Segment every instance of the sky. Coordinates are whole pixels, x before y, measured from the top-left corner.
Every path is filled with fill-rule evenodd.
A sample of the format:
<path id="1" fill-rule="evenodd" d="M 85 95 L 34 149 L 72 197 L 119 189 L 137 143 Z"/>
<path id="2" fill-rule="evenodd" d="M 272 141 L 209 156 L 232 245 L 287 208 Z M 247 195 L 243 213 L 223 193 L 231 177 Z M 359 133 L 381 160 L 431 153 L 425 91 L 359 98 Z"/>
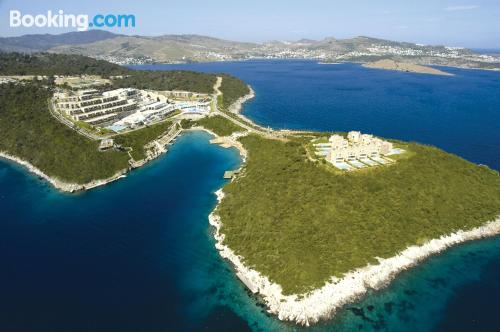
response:
<path id="1" fill-rule="evenodd" d="M 66 14 L 87 14 L 91 16 L 98 14 L 133 14 L 136 18 L 136 26 L 132 28 L 115 28 L 113 32 L 132 35 L 198 34 L 238 41 L 260 42 L 274 40 L 322 39 L 326 37 L 347 38 L 361 35 L 409 42 L 478 48 L 493 48 L 500 49 L 500 0 L 494 0 L 329 0 L 252 0 L 248 1 L 232 0 L 181 0 L 183 1 L 159 0 L 88 0 L 74 1 L 0 0 L 0 36 L 4 37 L 21 35 L 29 33 L 51 33 L 56 34 L 75 30 L 75 29 L 35 27 L 29 28 L 9 27 L 9 14 L 11 10 L 18 10 L 23 14 L 46 14 L 48 10 L 56 12 L 62 9 Z"/>

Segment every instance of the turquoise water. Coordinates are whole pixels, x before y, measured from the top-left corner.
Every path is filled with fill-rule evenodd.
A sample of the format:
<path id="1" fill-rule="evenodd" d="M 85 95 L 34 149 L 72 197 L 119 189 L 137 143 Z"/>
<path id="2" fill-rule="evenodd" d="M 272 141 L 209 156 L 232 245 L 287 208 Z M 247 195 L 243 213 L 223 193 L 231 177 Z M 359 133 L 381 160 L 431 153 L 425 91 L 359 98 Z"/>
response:
<path id="1" fill-rule="evenodd" d="M 290 331 L 303 329 L 280 321 L 266 314 L 259 300 L 251 296 L 235 277 L 229 265 L 219 257 L 215 249 L 207 217 L 216 202 L 213 192 L 225 183 L 222 177 L 224 171 L 238 167 L 240 161 L 236 150 L 210 145 L 208 134 L 200 132 L 191 132 L 181 136 L 167 154 L 112 185 L 75 195 L 61 194 L 17 165 L 0 160 L 0 331 Z M 475 161 L 500 169 L 499 139 L 500 131 L 498 90 L 500 86 L 498 73 L 454 70 L 458 74 L 444 85 L 441 77 L 366 70 L 355 65 L 323 66 L 311 62 L 293 61 L 275 62 L 271 61 L 188 65 L 181 68 L 232 73 L 251 83 L 258 97 L 245 108 L 245 113 L 261 124 L 325 130 L 346 130 L 350 126 L 388 136 L 435 144 Z M 389 287 L 345 308 L 333 319 L 306 330 L 318 331 L 496 331 L 496 318 L 500 305 L 500 237 L 469 243 L 452 249 L 403 274 Z M 152 69 L 175 68 L 180 66 L 156 66 Z"/>

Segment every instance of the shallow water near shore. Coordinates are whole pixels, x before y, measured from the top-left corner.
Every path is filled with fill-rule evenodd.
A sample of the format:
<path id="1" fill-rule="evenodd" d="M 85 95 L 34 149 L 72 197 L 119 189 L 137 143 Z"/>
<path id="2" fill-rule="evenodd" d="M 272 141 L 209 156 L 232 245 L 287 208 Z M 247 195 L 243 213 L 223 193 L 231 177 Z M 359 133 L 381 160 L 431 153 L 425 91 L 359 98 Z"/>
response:
<path id="1" fill-rule="evenodd" d="M 250 295 L 215 249 L 207 217 L 217 202 L 213 192 L 225 183 L 222 177 L 224 171 L 236 168 L 240 162 L 237 151 L 209 144 L 209 135 L 203 132 L 190 132 L 182 135 L 165 155 L 117 182 L 81 194 L 62 194 L 13 163 L 0 160 L 0 287 L 0 331 L 200 331 L 283 331 L 306 330 L 267 315 L 258 300 Z M 446 106 L 438 81 L 428 85 L 425 77 L 381 71 L 373 72 L 353 65 L 325 66 L 303 61 L 265 62 L 249 62 L 184 65 L 180 68 L 232 73 L 250 82 L 258 96 L 245 109 L 245 114 L 262 124 L 280 127 L 280 121 L 291 127 L 324 130 L 347 130 L 349 125 L 385 136 L 431 143 L 475 161 L 500 169 L 500 157 L 495 142 L 500 132 L 498 97 L 493 96 L 500 86 L 498 73 L 457 70 L 460 83 L 453 83 L 456 93 L 452 104 L 460 106 L 458 121 Z M 496 315 L 500 306 L 500 237 L 468 243 L 451 249 L 402 274 L 388 287 L 344 308 L 335 318 L 307 330 L 316 331 L 487 331 L 496 329 Z M 419 91 L 426 91 L 441 107 L 419 105 L 409 119 L 424 117 L 405 132 L 411 122 L 400 114 L 404 109 L 389 108 L 393 120 L 372 123 L 373 115 L 349 114 L 349 107 L 357 108 L 346 98 L 343 114 L 334 114 L 328 122 L 323 117 L 331 112 L 332 104 L 317 101 L 313 108 L 310 103 L 315 97 L 316 80 L 323 85 L 335 80 L 338 69 L 346 77 L 380 76 L 375 82 L 389 91 L 395 85 L 408 85 L 398 98 L 420 101 Z M 344 98 L 357 91 L 353 80 L 344 82 L 344 90 L 331 87 L 323 92 L 324 96 L 350 91 Z M 424 129 L 433 117 L 451 130 L 449 137 L 433 128 Z M 480 86 L 484 97 L 472 106 L 471 96 Z M 175 68 L 180 66 L 153 66 L 152 69 Z M 381 94 L 380 100 L 396 98 Z"/>

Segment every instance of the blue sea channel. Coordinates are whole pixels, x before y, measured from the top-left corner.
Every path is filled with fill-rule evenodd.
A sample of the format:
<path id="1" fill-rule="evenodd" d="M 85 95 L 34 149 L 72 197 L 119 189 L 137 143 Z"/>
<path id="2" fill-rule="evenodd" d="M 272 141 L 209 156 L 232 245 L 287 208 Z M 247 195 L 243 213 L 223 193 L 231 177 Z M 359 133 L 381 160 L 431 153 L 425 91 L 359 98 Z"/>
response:
<path id="1" fill-rule="evenodd" d="M 250 294 L 236 278 L 230 265 L 218 255 L 207 218 L 216 203 L 214 192 L 225 184 L 224 171 L 238 168 L 241 162 L 237 151 L 209 144 L 210 135 L 203 132 L 189 132 L 181 135 L 165 155 L 115 183 L 83 193 L 63 194 L 14 163 L 0 159 L 0 331 L 296 331 L 497 331 L 500 308 L 500 237 L 477 241 L 455 247 L 400 275 L 388 288 L 368 294 L 365 298 L 344 308 L 335 318 L 308 329 L 281 322 L 267 313 L 259 299 Z M 248 61 L 179 65 L 143 65 L 134 68 L 159 70 L 183 69 L 234 74 L 250 84 L 257 96 L 244 107 L 244 114 L 261 125 L 280 128 L 340 131 L 359 130 L 381 136 L 434 145 L 476 163 L 500 170 L 500 72 L 442 68 L 455 76 L 437 76 L 368 69 L 356 64 L 319 64 L 313 61 Z"/>

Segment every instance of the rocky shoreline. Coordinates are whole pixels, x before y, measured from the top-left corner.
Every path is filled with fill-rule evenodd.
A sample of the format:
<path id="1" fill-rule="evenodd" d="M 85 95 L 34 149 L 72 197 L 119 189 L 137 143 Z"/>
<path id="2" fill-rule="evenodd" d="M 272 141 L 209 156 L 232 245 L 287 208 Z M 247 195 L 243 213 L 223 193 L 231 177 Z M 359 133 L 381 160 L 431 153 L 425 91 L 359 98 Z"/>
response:
<path id="1" fill-rule="evenodd" d="M 280 320 L 289 321 L 302 325 L 308 326 L 321 320 L 331 318 L 343 306 L 359 299 L 370 289 L 378 290 L 385 287 L 400 273 L 418 264 L 430 256 L 438 254 L 450 247 L 464 242 L 492 236 L 500 234 L 500 217 L 481 226 L 467 231 L 459 231 L 431 240 L 420 246 L 415 245 L 407 248 L 395 256 L 385 259 L 378 258 L 379 263 L 375 265 L 370 265 L 350 271 L 341 278 L 333 277 L 322 287 L 305 294 L 284 295 L 280 285 L 272 282 L 257 271 L 245 266 L 243 257 L 236 255 L 224 242 L 225 235 L 220 231 L 222 224 L 220 218 L 217 214 L 217 207 L 225 196 L 221 188 L 216 193 L 218 204 L 209 217 L 209 223 L 215 228 L 214 235 L 216 242 L 215 246 L 222 257 L 230 261 L 236 270 L 236 274 L 245 285 L 254 293 L 259 294 L 267 305 L 268 312 L 276 315 Z"/>
<path id="2" fill-rule="evenodd" d="M 95 188 L 107 184 L 116 180 L 124 177 L 127 171 L 127 168 L 106 179 L 95 180 L 84 184 L 81 184 L 66 182 L 54 177 L 49 176 L 33 165 L 27 161 L 21 159 L 17 157 L 11 155 L 5 152 L 0 152 L 0 157 L 17 163 L 25 167 L 30 172 L 42 178 L 48 182 L 57 189 L 66 192 L 75 192 Z"/>
<path id="3" fill-rule="evenodd" d="M 32 164 L 27 161 L 12 155 L 6 152 L 0 151 L 0 157 L 17 163 L 25 167 L 30 172 L 49 182 L 52 186 L 61 191 L 71 193 L 87 190 L 106 185 L 112 182 L 125 177 L 128 172 L 133 169 L 138 168 L 159 157 L 167 151 L 166 146 L 171 140 L 164 141 L 165 136 L 170 135 L 170 132 L 165 134 L 150 142 L 147 147 L 148 149 L 146 158 L 138 161 L 132 161 L 129 168 L 121 170 L 109 178 L 96 180 L 83 184 L 67 182 L 61 180 L 55 177 L 51 177 Z M 234 137 L 223 137 L 221 142 L 216 143 L 224 147 L 236 147 L 242 156 L 246 157 L 246 152 L 241 143 L 237 141 L 238 135 Z M 240 98 L 230 106 L 231 111 L 239 114 L 242 104 L 256 95 L 249 85 L 250 93 Z M 193 130 L 205 130 L 218 139 L 222 139 L 218 135 L 205 128 L 201 127 Z M 182 133 L 185 129 L 181 129 L 171 138 L 173 139 Z"/>
<path id="4" fill-rule="evenodd" d="M 418 264 L 430 256 L 438 254 L 452 246 L 469 241 L 492 236 L 500 234 L 500 216 L 495 220 L 486 223 L 482 226 L 466 231 L 461 230 L 429 241 L 419 246 L 415 245 L 407 248 L 395 256 L 385 259 L 377 258 L 378 264 L 355 269 L 347 273 L 341 278 L 333 277 L 322 287 L 304 294 L 284 295 L 280 285 L 270 281 L 268 277 L 262 275 L 257 271 L 245 265 L 243 257 L 239 256 L 230 248 L 224 244 L 225 235 L 221 232 L 222 222 L 217 213 L 218 207 L 225 195 L 222 188 L 215 192 L 218 203 L 209 216 L 209 222 L 214 229 L 215 246 L 221 256 L 233 265 L 236 275 L 251 292 L 260 296 L 266 304 L 269 313 L 276 315 L 280 320 L 293 322 L 302 325 L 307 326 L 332 317 L 342 307 L 359 299 L 366 294 L 369 289 L 378 290 L 385 287 L 400 273 Z M 242 98 L 232 105 L 231 112 L 240 115 L 242 104 L 255 96 L 252 89 L 250 94 Z M 206 130 L 217 138 L 211 141 L 216 144 L 221 144 L 220 140 L 225 139 L 208 130 Z M 235 145 L 230 145 L 238 147 L 244 163 L 247 157 L 247 151 Z M 230 141 L 240 143 L 236 137 L 227 137 Z"/>
<path id="5" fill-rule="evenodd" d="M 4 152 L 0 152 L 0 157 L 17 163 L 25 167 L 30 172 L 49 182 L 52 186 L 61 191 L 71 193 L 93 189 L 110 183 L 125 177 L 128 172 L 133 169 L 138 168 L 159 157 L 167 151 L 166 147 L 161 142 L 163 135 L 149 143 L 150 144 L 146 158 L 131 163 L 130 167 L 117 172 L 117 173 L 110 177 L 105 179 L 94 180 L 84 184 L 66 182 L 54 177 L 49 176 L 29 162 Z M 180 130 L 176 136 L 180 134 L 183 130 Z"/>
<path id="6" fill-rule="evenodd" d="M 332 317 L 343 306 L 359 299 L 370 289 L 378 290 L 388 285 L 399 273 L 416 265 L 428 257 L 439 253 L 450 247 L 467 241 L 479 239 L 500 234 L 500 217 L 481 226 L 467 231 L 459 231 L 431 240 L 420 246 L 410 246 L 395 256 L 385 259 L 378 258 L 378 264 L 355 269 L 347 273 L 341 278 L 333 277 L 322 287 L 304 294 L 284 295 L 280 285 L 272 282 L 265 276 L 245 265 L 243 257 L 237 255 L 234 251 L 224 244 L 225 235 L 221 231 L 222 223 L 220 218 L 217 214 L 217 209 L 224 197 L 223 189 L 219 189 L 216 193 L 218 203 L 209 216 L 209 222 L 214 228 L 215 246 L 221 256 L 231 262 L 235 269 L 236 275 L 249 290 L 261 297 L 266 304 L 269 313 L 276 315 L 280 320 L 288 321 L 307 326 Z M 129 169 L 125 169 L 107 179 L 93 181 L 85 184 L 68 183 L 47 175 L 30 163 L 4 152 L 0 152 L 0 157 L 13 161 L 25 167 L 31 172 L 47 181 L 56 188 L 62 191 L 71 192 L 86 190 L 107 184 L 123 177 L 131 169 L 141 166 L 165 153 L 167 149 L 160 142 L 161 137 L 151 143 L 151 149 L 146 158 L 135 163 Z M 236 147 L 242 158 L 242 165 L 246 161 L 247 151 L 237 139 L 247 133 L 236 133 L 227 137 L 221 137 L 204 127 L 196 127 L 187 130 L 204 130 L 215 137 L 210 142 L 225 147 Z M 250 93 L 236 101 L 230 108 L 231 112 L 237 114 L 251 123 L 254 123 L 240 114 L 243 103 L 256 96 L 254 92 L 250 87 Z M 182 128 L 177 135 L 181 133 Z"/>
<path id="7" fill-rule="evenodd" d="M 237 115 L 242 119 L 254 125 L 256 125 L 254 122 L 247 117 L 241 113 L 242 108 L 243 104 L 252 99 L 256 96 L 254 91 L 250 85 L 248 85 L 249 91 L 249 93 L 242 97 L 241 97 L 232 104 L 231 105 L 228 110 L 229 112 Z"/>

